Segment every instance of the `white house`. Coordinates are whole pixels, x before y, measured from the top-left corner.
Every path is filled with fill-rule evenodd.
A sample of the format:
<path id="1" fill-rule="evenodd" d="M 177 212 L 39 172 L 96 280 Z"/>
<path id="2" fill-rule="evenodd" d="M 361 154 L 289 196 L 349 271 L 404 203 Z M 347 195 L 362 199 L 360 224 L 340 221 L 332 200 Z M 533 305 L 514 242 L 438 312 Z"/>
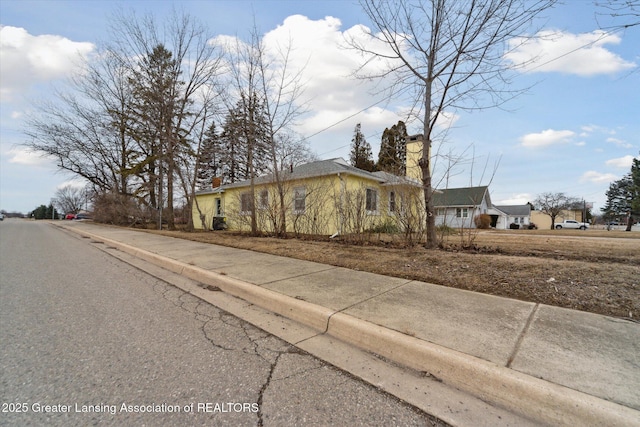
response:
<path id="1" fill-rule="evenodd" d="M 526 229 L 531 223 L 531 204 L 526 204 L 524 205 L 507 205 L 493 206 L 489 213 L 492 218 L 492 227 L 499 229 L 510 229 L 512 224 L 516 224 L 521 229 Z"/>
<path id="2" fill-rule="evenodd" d="M 487 185 L 478 187 L 471 187 L 437 190 L 433 195 L 434 205 L 436 212 L 436 226 L 445 225 L 454 228 L 475 228 L 474 218 L 478 215 L 483 214 L 488 214 L 492 206 Z"/>

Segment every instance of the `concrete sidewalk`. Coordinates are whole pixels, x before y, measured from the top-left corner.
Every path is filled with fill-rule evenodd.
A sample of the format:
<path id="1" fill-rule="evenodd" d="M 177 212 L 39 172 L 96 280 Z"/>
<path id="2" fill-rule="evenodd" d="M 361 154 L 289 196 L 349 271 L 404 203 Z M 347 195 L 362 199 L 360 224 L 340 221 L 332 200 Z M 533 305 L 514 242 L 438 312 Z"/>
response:
<path id="1" fill-rule="evenodd" d="M 216 288 L 312 328 L 317 331 L 422 372 L 489 402 L 505 407 L 530 419 L 552 425 L 640 425 L 640 324 L 620 319 L 471 292 L 420 282 L 390 277 L 249 251 L 171 238 L 133 230 L 101 226 L 90 222 L 54 222 L 61 228 L 81 234 L 211 287 Z"/>

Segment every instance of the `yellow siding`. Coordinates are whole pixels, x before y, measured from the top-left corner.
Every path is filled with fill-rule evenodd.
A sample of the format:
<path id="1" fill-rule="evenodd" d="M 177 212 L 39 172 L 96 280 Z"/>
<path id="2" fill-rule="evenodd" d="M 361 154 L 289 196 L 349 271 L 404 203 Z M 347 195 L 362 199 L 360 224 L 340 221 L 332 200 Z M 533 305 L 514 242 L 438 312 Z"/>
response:
<path id="1" fill-rule="evenodd" d="M 421 169 L 419 165 L 419 161 L 422 156 L 422 151 L 423 147 L 422 140 L 415 141 L 407 141 L 406 146 L 406 176 L 410 178 L 418 180 L 420 183 L 422 180 L 422 173 Z"/>
<path id="2" fill-rule="evenodd" d="M 192 209 L 192 216 L 194 228 L 199 229 L 211 228 L 213 223 L 213 218 L 215 215 L 215 201 L 217 198 L 221 198 L 222 194 L 206 194 L 204 195 L 197 195 L 194 201 Z M 203 219 L 206 225 L 206 228 L 203 224 Z"/>
<path id="3" fill-rule="evenodd" d="M 531 211 L 531 221 L 540 229 L 551 229 L 551 217 L 548 215 L 540 211 Z M 564 221 L 565 220 L 573 220 L 582 221 L 582 211 L 574 210 L 568 211 L 563 211 L 556 217 L 555 222 L 556 224 Z"/>
<path id="4" fill-rule="evenodd" d="M 400 222 L 396 213 L 389 212 L 389 191 L 396 191 L 396 206 L 404 205 L 413 206 L 412 200 L 421 193 L 413 186 L 408 194 L 406 189 L 381 186 L 378 182 L 347 174 L 343 174 L 292 181 L 285 181 L 282 185 L 284 195 L 287 232 L 301 234 L 333 235 L 335 233 L 356 233 L 371 229 L 381 224 Z M 242 211 L 241 200 L 242 194 L 250 191 L 249 187 L 227 189 L 221 194 L 197 195 L 193 210 L 194 228 L 203 229 L 198 207 L 205 217 L 205 222 L 210 229 L 215 212 L 215 199 L 220 198 L 227 225 L 231 230 L 251 230 L 251 214 Z M 260 231 L 271 233 L 280 219 L 279 214 L 280 199 L 277 184 L 255 185 L 255 197 L 257 208 L 257 224 Z M 375 209 L 367 210 L 367 189 L 375 191 Z M 296 189 L 304 188 L 304 193 L 298 192 L 300 204 L 304 194 L 304 212 L 296 209 Z M 421 210 L 409 207 L 412 214 Z M 371 196 L 368 204 L 374 203 Z M 268 195 L 263 197 L 265 190 Z"/>

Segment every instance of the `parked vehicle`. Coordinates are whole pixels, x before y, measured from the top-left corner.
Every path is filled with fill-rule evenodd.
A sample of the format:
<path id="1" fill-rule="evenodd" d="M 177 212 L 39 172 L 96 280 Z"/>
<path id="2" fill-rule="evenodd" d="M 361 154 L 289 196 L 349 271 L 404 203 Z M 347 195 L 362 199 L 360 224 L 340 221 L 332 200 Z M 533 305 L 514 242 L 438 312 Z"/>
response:
<path id="1" fill-rule="evenodd" d="M 566 220 L 562 222 L 555 225 L 555 229 L 578 229 L 585 230 L 589 228 L 589 224 L 588 223 L 580 222 L 573 220 Z"/>
<path id="2" fill-rule="evenodd" d="M 76 218 L 76 215 L 74 214 L 68 213 L 70 214 L 66 214 L 65 219 L 68 220 L 72 220 Z"/>

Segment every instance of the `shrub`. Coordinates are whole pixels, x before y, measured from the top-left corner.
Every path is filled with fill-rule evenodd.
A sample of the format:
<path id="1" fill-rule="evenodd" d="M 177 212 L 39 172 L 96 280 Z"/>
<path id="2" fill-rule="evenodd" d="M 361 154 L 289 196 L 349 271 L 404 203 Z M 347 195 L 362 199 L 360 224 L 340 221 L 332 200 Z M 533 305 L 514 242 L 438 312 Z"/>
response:
<path id="1" fill-rule="evenodd" d="M 151 219 L 145 214 L 144 210 L 140 208 L 132 197 L 125 195 L 114 193 L 104 193 L 96 196 L 94 203 L 94 220 L 97 222 L 119 225 L 125 225 L 130 226 L 136 224 L 144 224 Z"/>
<path id="2" fill-rule="evenodd" d="M 378 223 L 373 226 L 366 231 L 370 233 L 381 233 L 394 234 L 399 232 L 400 230 L 397 224 L 391 220 L 387 220 L 384 222 Z"/>
<path id="3" fill-rule="evenodd" d="M 476 228 L 481 229 L 489 229 L 491 225 L 491 216 L 487 214 L 480 214 L 480 215 L 475 216 L 474 221 Z"/>

